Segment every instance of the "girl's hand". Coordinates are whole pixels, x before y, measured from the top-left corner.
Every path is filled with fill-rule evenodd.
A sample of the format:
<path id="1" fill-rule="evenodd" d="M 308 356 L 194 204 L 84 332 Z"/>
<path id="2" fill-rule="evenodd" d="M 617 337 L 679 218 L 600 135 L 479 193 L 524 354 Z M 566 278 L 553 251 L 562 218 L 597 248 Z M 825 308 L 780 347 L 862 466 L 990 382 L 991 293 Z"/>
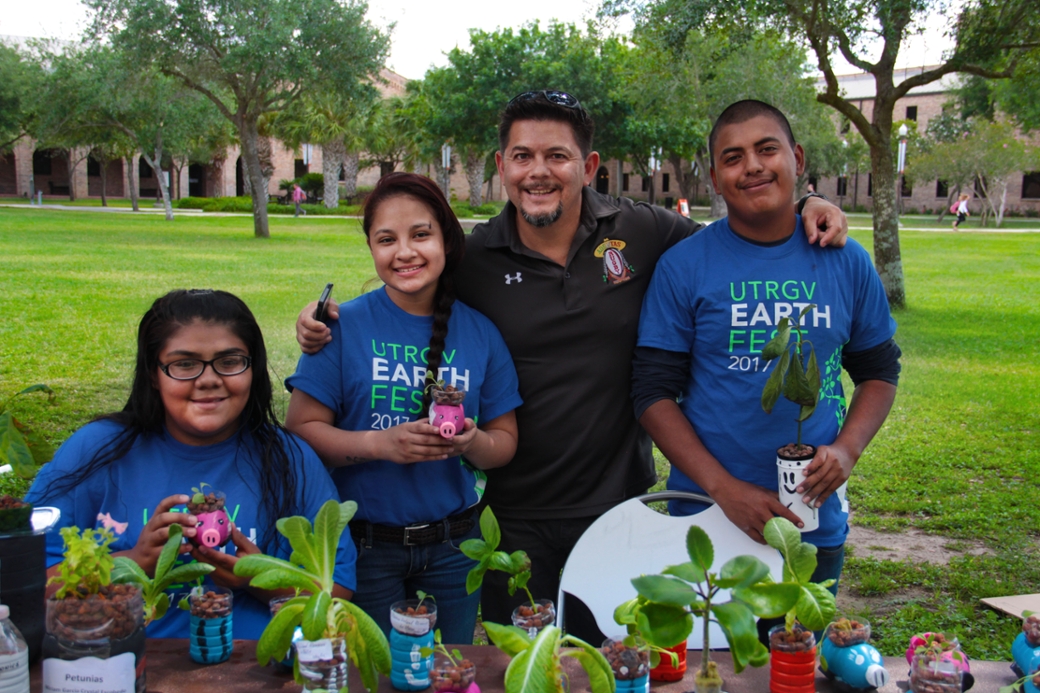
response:
<path id="1" fill-rule="evenodd" d="M 473 419 L 467 417 L 464 421 L 464 427 L 462 431 L 456 434 L 452 440 L 453 450 L 452 456 L 457 456 L 466 453 L 471 447 L 479 434 L 479 430 Z"/>
<path id="2" fill-rule="evenodd" d="M 216 569 L 209 575 L 216 585 L 235 590 L 246 588 L 251 578 L 234 575 L 234 567 L 238 559 L 244 556 L 261 553 L 259 548 L 234 526 L 232 526 L 231 539 L 236 548 L 236 555 L 232 556 L 215 549 L 202 546 L 192 548 L 191 554 L 196 561 L 212 565 Z"/>
<path id="3" fill-rule="evenodd" d="M 437 428 L 424 421 L 414 421 L 395 426 L 380 432 L 381 436 L 380 446 L 382 450 L 379 458 L 389 460 L 399 464 L 408 464 L 425 461 L 446 459 L 454 454 L 452 442 L 441 437 Z"/>
<path id="4" fill-rule="evenodd" d="M 187 494 L 176 494 L 164 498 L 156 508 L 150 519 L 141 532 L 134 548 L 124 554 L 133 560 L 150 576 L 154 576 L 155 568 L 159 556 L 169 537 L 169 526 L 173 524 L 182 524 L 184 538 L 195 537 L 197 530 L 197 517 L 186 512 L 169 512 L 176 505 L 186 504 L 190 499 Z M 188 553 L 191 549 L 191 544 L 186 544 L 180 548 L 180 553 Z"/>

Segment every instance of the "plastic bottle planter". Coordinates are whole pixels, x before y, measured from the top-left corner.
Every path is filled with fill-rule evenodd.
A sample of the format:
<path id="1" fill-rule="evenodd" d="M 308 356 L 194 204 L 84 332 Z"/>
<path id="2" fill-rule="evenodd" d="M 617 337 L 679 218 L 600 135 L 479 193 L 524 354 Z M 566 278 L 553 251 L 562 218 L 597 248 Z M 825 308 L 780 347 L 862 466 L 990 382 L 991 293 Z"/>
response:
<path id="1" fill-rule="evenodd" d="M 534 639 L 543 627 L 554 624 L 556 614 L 552 600 L 541 599 L 536 601 L 535 609 L 529 604 L 523 604 L 515 609 L 511 616 L 513 625 L 526 630 L 530 638 Z"/>
<path id="2" fill-rule="evenodd" d="M 390 618 L 392 628 L 389 641 L 391 652 L 391 683 L 395 689 L 403 691 L 413 691 L 422 690 L 430 686 L 430 672 L 434 665 L 433 656 L 422 657 L 421 650 L 425 648 L 434 650 L 434 627 L 436 623 L 437 611 L 435 603 L 425 600 L 420 604 L 419 600 L 412 599 L 395 602 L 391 607 Z"/>
<path id="3" fill-rule="evenodd" d="M 831 679 L 837 679 L 853 689 L 864 690 L 883 687 L 888 683 L 889 675 L 883 664 L 883 660 L 878 650 L 869 644 L 871 631 L 869 622 L 850 621 L 851 628 L 838 628 L 833 624 L 829 625 L 825 631 L 820 647 L 820 669 Z"/>
<path id="4" fill-rule="evenodd" d="M 229 659 L 233 648 L 233 622 L 232 618 L 233 596 L 231 590 L 223 587 L 210 586 L 194 588 L 189 595 L 190 615 L 189 653 L 193 661 L 202 664 L 216 664 Z"/>
<path id="5" fill-rule="evenodd" d="M 66 675 L 83 677 L 90 676 L 97 691 L 108 690 L 145 691 L 145 635 L 143 625 L 143 605 L 139 588 L 131 585 L 109 585 L 101 589 L 101 594 L 82 599 L 72 596 L 62 599 L 48 599 L 46 603 L 46 632 L 43 642 L 43 667 L 44 689 L 61 690 L 66 682 Z M 81 691 L 95 691 L 90 686 L 82 685 Z"/>
<path id="6" fill-rule="evenodd" d="M 974 685 L 974 678 L 970 671 L 968 659 L 960 648 L 957 638 L 939 633 L 923 633 L 925 634 L 912 636 L 906 653 L 907 659 L 911 666 L 909 677 L 910 685 L 909 691 L 913 693 L 958 693 L 969 690 Z M 931 641 L 932 646 L 928 651 L 918 654 L 916 650 L 928 646 Z M 941 651 L 937 651 L 936 643 L 941 644 Z"/>
<path id="7" fill-rule="evenodd" d="M 601 651 L 610 665 L 616 682 L 616 690 L 620 693 L 649 693 L 650 670 L 649 661 L 649 649 L 644 645 L 630 646 L 625 644 L 622 637 L 609 638 L 604 641 Z"/>
<path id="8" fill-rule="evenodd" d="M 300 675 L 304 680 L 303 691 L 338 691 L 347 687 L 348 683 L 347 678 L 348 670 L 345 638 L 332 638 L 315 641 L 300 640 L 295 643 Z"/>
<path id="9" fill-rule="evenodd" d="M 804 526 L 800 531 L 804 533 L 816 530 L 819 526 L 819 509 L 806 504 L 802 501 L 803 495 L 794 492 L 798 485 L 805 479 L 802 470 L 809 465 L 815 453 L 815 449 L 809 453 L 794 457 L 780 456 L 778 450 L 777 464 L 779 501 L 802 520 Z"/>
<path id="10" fill-rule="evenodd" d="M 1013 662 L 1012 667 L 1017 676 L 1021 678 L 1037 671 L 1040 666 L 1040 614 L 1035 614 L 1024 618 L 1021 632 L 1014 641 L 1011 650 Z M 1024 693 L 1040 693 L 1040 688 L 1037 687 L 1037 680 L 1040 680 L 1040 674 L 1024 681 Z"/>
<path id="11" fill-rule="evenodd" d="M 188 512 L 196 516 L 197 520 L 197 534 L 189 540 L 197 545 L 215 548 L 224 546 L 231 539 L 231 521 L 225 509 L 226 498 L 224 493 L 219 491 L 206 493 L 204 502 L 197 504 L 191 501 L 187 505 Z"/>
<path id="12" fill-rule="evenodd" d="M 474 685 L 476 668 L 472 661 L 465 659 L 453 663 L 450 659 L 442 654 L 435 654 L 431 676 L 432 687 L 436 693 L 479 693 L 479 689 Z"/>
<path id="13" fill-rule="evenodd" d="M 687 643 L 684 641 L 674 646 L 664 649 L 677 655 L 678 661 L 676 666 L 673 666 L 671 658 L 666 655 L 662 654 L 660 662 L 658 666 L 651 669 L 650 674 L 650 679 L 654 681 L 661 681 L 672 682 L 682 680 L 685 674 L 687 666 Z"/>
<path id="14" fill-rule="evenodd" d="M 792 632 L 788 634 L 782 624 L 770 629 L 769 638 L 771 655 L 770 664 L 770 693 L 815 693 L 816 643 L 813 633 L 796 623 Z"/>
<path id="15" fill-rule="evenodd" d="M 302 628 L 298 625 L 294 631 L 290 646 L 282 660 L 273 664 L 276 671 L 283 673 L 291 673 L 293 669 L 293 659 L 295 655 L 295 645 L 297 641 L 303 639 Z M 270 613 L 272 617 L 281 609 L 284 604 L 294 597 L 288 596 L 284 597 L 277 597 L 269 601 Z"/>

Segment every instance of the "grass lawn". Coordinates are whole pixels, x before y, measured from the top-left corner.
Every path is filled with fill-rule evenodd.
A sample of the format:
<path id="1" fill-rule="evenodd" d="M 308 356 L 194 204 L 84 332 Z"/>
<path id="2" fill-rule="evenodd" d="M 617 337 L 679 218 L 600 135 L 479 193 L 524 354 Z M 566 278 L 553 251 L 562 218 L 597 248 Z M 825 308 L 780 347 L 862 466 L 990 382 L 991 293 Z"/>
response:
<path id="1" fill-rule="evenodd" d="M 871 619 L 881 649 L 891 656 L 904 650 L 911 631 L 948 630 L 958 633 L 970 657 L 1004 659 L 1018 625 L 1014 620 L 977 607 L 979 597 L 1035 591 L 1040 578 L 1037 556 L 1040 461 L 1040 366 L 1037 362 L 1040 315 L 1040 234 L 905 232 L 901 235 L 910 308 L 896 315 L 904 358 L 899 394 L 890 419 L 859 465 L 849 488 L 855 524 L 890 530 L 913 528 L 948 538 L 950 543 L 979 540 L 992 552 L 988 556 L 956 558 L 944 567 L 849 557 L 842 591 L 867 599 L 861 615 Z M 271 239 L 254 240 L 250 218 L 181 216 L 171 223 L 156 216 L 0 209 L 0 400 L 30 384 L 45 382 L 57 391 L 53 405 L 32 394 L 11 407 L 57 445 L 91 417 L 122 406 L 131 374 L 136 324 L 153 299 L 174 287 L 213 287 L 235 292 L 251 306 L 265 332 L 275 378 L 282 379 L 293 370 L 298 353 L 293 334 L 295 316 L 305 303 L 316 298 L 327 281 L 336 282 L 335 298 L 342 301 L 358 294 L 374 272 L 357 220 L 271 218 Z M 870 248 L 869 219 L 852 218 L 853 235 Z M 22 491 L 24 485 L 5 474 L 0 490 Z"/>

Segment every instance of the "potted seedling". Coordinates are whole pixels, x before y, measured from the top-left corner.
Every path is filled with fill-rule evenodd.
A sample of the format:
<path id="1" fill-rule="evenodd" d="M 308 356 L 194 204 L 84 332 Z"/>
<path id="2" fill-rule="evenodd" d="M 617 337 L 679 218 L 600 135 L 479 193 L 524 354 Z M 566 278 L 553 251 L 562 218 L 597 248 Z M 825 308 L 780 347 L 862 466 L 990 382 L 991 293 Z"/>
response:
<path id="1" fill-rule="evenodd" d="M 627 636 L 609 639 L 604 644 L 605 649 L 609 644 L 615 652 L 615 659 L 605 652 L 617 679 L 618 668 L 614 666 L 616 660 L 621 660 L 625 650 L 634 650 L 646 654 L 650 669 L 649 680 L 662 681 L 677 681 L 682 679 L 686 670 L 687 643 L 685 638 L 670 646 L 662 647 L 649 641 L 639 629 L 639 599 L 624 602 L 615 609 L 614 616 L 615 622 L 626 627 Z M 631 684 L 618 684 L 623 687 L 631 687 Z M 633 667 L 627 666 L 630 673 Z M 630 661 L 632 655 L 627 655 Z"/>
<path id="2" fill-rule="evenodd" d="M 644 640 L 632 633 L 623 637 L 607 638 L 600 649 L 610 666 L 614 677 L 616 690 L 648 693 L 651 667 L 651 646 Z"/>
<path id="3" fill-rule="evenodd" d="M 871 629 L 869 623 L 840 617 L 826 627 L 820 649 L 820 669 L 831 679 L 836 679 L 855 689 L 863 690 L 882 687 L 887 684 L 889 676 L 879 651 L 869 644 Z"/>
<path id="4" fill-rule="evenodd" d="M 1040 672 L 1036 671 L 1040 668 L 1040 614 L 1036 614 L 1030 611 L 1025 611 L 1022 615 L 1023 619 L 1022 630 L 1018 635 L 1012 645 L 1013 669 L 1018 676 L 1022 677 L 1018 683 L 1022 683 L 1025 693 L 1040 693 Z M 1005 689 L 1000 690 L 1004 693 Z"/>
<path id="5" fill-rule="evenodd" d="M 827 589 L 835 581 L 829 580 L 819 583 L 810 582 L 817 566 L 816 547 L 801 541 L 801 533 L 792 523 L 784 518 L 774 517 L 766 523 L 763 534 L 768 544 L 779 551 L 784 559 L 782 583 L 797 586 L 798 594 L 794 604 L 786 610 L 785 623 L 770 630 L 769 639 L 771 655 L 770 689 L 772 693 L 795 693 L 815 691 L 816 645 L 813 630 L 822 630 L 835 617 L 836 611 L 834 595 Z"/>
<path id="6" fill-rule="evenodd" d="M 427 657 L 432 655 L 434 659 L 434 664 L 431 675 L 432 685 L 436 693 L 465 693 L 475 681 L 476 666 L 471 660 L 465 658 L 457 648 L 449 651 L 441 639 L 441 633 L 439 629 L 434 634 L 435 647 L 431 650 L 426 648 L 422 652 L 422 656 Z"/>
<path id="7" fill-rule="evenodd" d="M 970 688 L 974 681 L 970 674 L 970 670 L 967 659 L 960 647 L 957 638 L 940 633 L 924 633 L 912 637 L 907 656 L 911 666 L 909 678 L 910 690 L 914 693 L 959 693 Z"/>
<path id="8" fill-rule="evenodd" d="M 431 397 L 431 403 L 429 411 L 429 423 L 438 428 L 440 435 L 446 439 L 451 440 L 458 433 L 463 432 L 465 415 L 462 403 L 466 395 L 465 391 L 458 390 L 453 385 L 445 385 L 444 380 L 435 380 L 432 372 L 427 371 L 427 388 Z"/>
<path id="9" fill-rule="evenodd" d="M 114 562 L 108 549 L 114 538 L 109 529 L 79 529 L 74 526 L 62 528 L 60 532 L 65 544 L 65 558 L 48 584 L 57 583 L 60 587 L 46 603 L 46 633 L 43 644 L 45 689 L 61 690 L 67 675 L 81 675 L 88 665 L 91 674 L 100 677 L 106 689 L 145 691 L 144 657 L 145 653 L 144 610 L 141 589 L 135 584 L 112 584 Z M 104 662 L 79 662 L 85 658 L 96 658 Z"/>
<path id="10" fill-rule="evenodd" d="M 779 321 L 776 335 L 762 350 L 762 359 L 777 361 L 766 382 L 761 397 L 762 407 L 767 414 L 771 413 L 781 395 L 800 407 L 797 419 L 797 437 L 795 442 L 783 446 L 777 450 L 777 460 L 780 501 L 803 521 L 802 531 L 807 532 L 817 529 L 819 525 L 818 509 L 813 505 L 807 505 L 795 490 L 803 478 L 802 471 L 813 459 L 816 447 L 802 443 L 802 425 L 814 412 L 818 402 L 821 379 L 813 344 L 806 339 L 801 324 L 803 318 L 816 304 L 804 307 L 795 321 L 786 316 Z M 796 337 L 792 344 L 792 330 Z"/>
<path id="11" fill-rule="evenodd" d="M 226 500 L 225 493 L 214 490 L 208 483 L 200 483 L 198 488 L 192 487 L 192 494 L 187 506 L 188 512 L 196 517 L 198 530 L 195 536 L 191 540 L 195 545 L 216 548 L 223 546 L 230 540 L 232 526 L 231 521 L 225 509 Z"/>
<path id="12" fill-rule="evenodd" d="M 511 597 L 521 588 L 529 600 L 515 609 L 512 615 L 513 625 L 526 630 L 532 639 L 544 627 L 553 623 L 555 619 L 555 611 L 553 601 L 545 599 L 535 600 L 527 587 L 531 574 L 531 561 L 525 551 L 514 551 L 511 555 L 497 549 L 501 540 L 500 528 L 490 507 L 485 507 L 480 516 L 481 539 L 468 539 L 459 546 L 464 555 L 479 563 L 468 573 L 466 584 L 468 593 L 472 595 L 480 586 L 484 576 L 489 569 L 508 573 L 507 591 Z"/>
<path id="13" fill-rule="evenodd" d="M 347 657 L 358 668 L 364 687 L 372 693 L 378 688 L 378 673 L 389 675 L 391 661 L 387 640 L 377 624 L 359 607 L 349 601 L 333 596 L 335 560 L 340 538 L 358 507 L 352 500 L 340 504 L 330 499 L 320 508 L 312 524 L 302 516 L 278 519 L 276 529 L 291 543 L 292 562 L 259 553 L 240 558 L 235 565 L 234 574 L 251 578 L 250 585 L 265 590 L 296 589 L 299 594 L 283 604 L 263 632 L 256 648 L 257 658 L 262 667 L 272 660 L 281 660 L 289 649 L 295 628 L 301 626 L 304 639 L 297 641 L 295 674 L 306 691 L 330 690 L 347 691 Z"/>
<path id="14" fill-rule="evenodd" d="M 776 617 L 791 609 L 800 595 L 797 585 L 772 582 L 767 566 L 756 557 L 744 555 L 735 557 L 725 563 L 717 573 L 711 571 L 714 561 L 714 547 L 706 532 L 701 527 L 691 526 L 687 534 L 688 562 L 668 567 L 660 575 L 645 575 L 631 580 L 639 596 L 621 605 L 615 612 L 615 620 L 624 624 L 637 624 L 640 631 L 649 642 L 659 647 L 669 647 L 687 641 L 697 617 L 703 622 L 703 647 L 700 666 L 694 679 L 696 693 L 720 693 L 723 681 L 710 654 L 710 623 L 715 622 L 720 626 L 728 642 L 735 672 L 739 673 L 747 666 L 763 666 L 769 659 L 769 653 L 758 639 L 754 616 Z M 731 600 L 723 603 L 719 591 L 729 589 Z"/>
<path id="15" fill-rule="evenodd" d="M 533 638 L 529 637 L 526 631 L 516 626 L 505 626 L 484 621 L 484 626 L 490 640 L 502 651 L 511 657 L 505 676 L 505 693 L 564 693 L 564 675 L 561 664 L 563 657 L 572 657 L 577 659 L 588 676 L 591 693 L 615 693 L 615 680 L 610 665 L 599 650 L 580 639 L 563 633 L 561 629 L 551 625 L 545 627 Z"/>
<path id="16" fill-rule="evenodd" d="M 437 609 L 433 597 L 419 590 L 417 599 L 402 600 L 392 604 L 390 611 L 390 620 L 392 628 L 390 635 L 391 672 L 390 676 L 392 685 L 398 690 L 407 691 L 422 690 L 430 686 L 429 672 L 433 666 L 434 627 L 437 617 Z"/>

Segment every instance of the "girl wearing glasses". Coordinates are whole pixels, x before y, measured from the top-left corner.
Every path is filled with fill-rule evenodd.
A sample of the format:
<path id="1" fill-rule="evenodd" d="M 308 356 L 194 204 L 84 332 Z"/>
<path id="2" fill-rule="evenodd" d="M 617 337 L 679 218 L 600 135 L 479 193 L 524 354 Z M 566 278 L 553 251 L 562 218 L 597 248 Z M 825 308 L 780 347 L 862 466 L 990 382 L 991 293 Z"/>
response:
<path id="1" fill-rule="evenodd" d="M 157 299 L 140 322 L 135 370 L 130 396 L 122 411 L 101 416 L 68 439 L 39 474 L 26 498 L 32 503 L 55 505 L 61 510 L 61 526 L 109 527 L 116 537 L 110 548 L 117 555 L 129 556 L 151 575 L 172 524 L 181 524 L 185 538 L 195 537 L 197 520 L 184 509 L 190 489 L 204 483 L 226 494 L 226 510 L 233 523 L 231 541 L 224 551 L 185 543 L 180 561 L 199 560 L 217 568 L 206 580 L 234 590 L 234 638 L 258 639 L 269 619 L 268 601 L 279 594 L 247 587 L 248 579 L 233 575 L 237 556 L 262 552 L 288 559 L 291 551 L 287 541 L 276 532 L 275 520 L 292 515 L 314 516 L 323 502 L 338 495 L 315 452 L 289 434 L 277 422 L 271 407 L 272 392 L 263 337 L 254 316 L 242 301 L 226 291 L 178 290 Z M 354 586 L 355 548 L 345 533 L 337 554 L 336 583 L 338 596 L 349 597 Z M 188 628 L 188 612 L 174 609 L 148 627 L 149 637 L 183 637 Z M 64 546 L 55 530 L 47 535 L 48 575 L 56 573 Z"/>
<path id="2" fill-rule="evenodd" d="M 455 299 L 452 277 L 464 254 L 464 231 L 438 187 L 425 176 L 395 172 L 381 179 L 365 202 L 363 226 L 379 279 L 386 285 L 339 307 L 339 319 L 330 322 L 332 341 L 317 354 L 302 356 L 296 373 L 286 381 L 294 388 L 285 425 L 310 443 L 329 467 L 339 490 L 360 504 L 350 528 L 359 552 L 356 603 L 389 633 L 391 604 L 422 591 L 435 596 L 443 642 L 471 644 L 480 593 L 466 594 L 466 574 L 476 564 L 461 553 L 459 544 L 480 534 L 474 508 L 484 491 L 484 470 L 506 464 L 516 451 L 517 427 L 513 410 L 521 404 L 515 370 L 501 335 L 488 319 Z M 431 398 L 425 386 L 435 379 L 465 391 L 465 421 L 452 440 L 442 437 L 426 418 Z"/>

